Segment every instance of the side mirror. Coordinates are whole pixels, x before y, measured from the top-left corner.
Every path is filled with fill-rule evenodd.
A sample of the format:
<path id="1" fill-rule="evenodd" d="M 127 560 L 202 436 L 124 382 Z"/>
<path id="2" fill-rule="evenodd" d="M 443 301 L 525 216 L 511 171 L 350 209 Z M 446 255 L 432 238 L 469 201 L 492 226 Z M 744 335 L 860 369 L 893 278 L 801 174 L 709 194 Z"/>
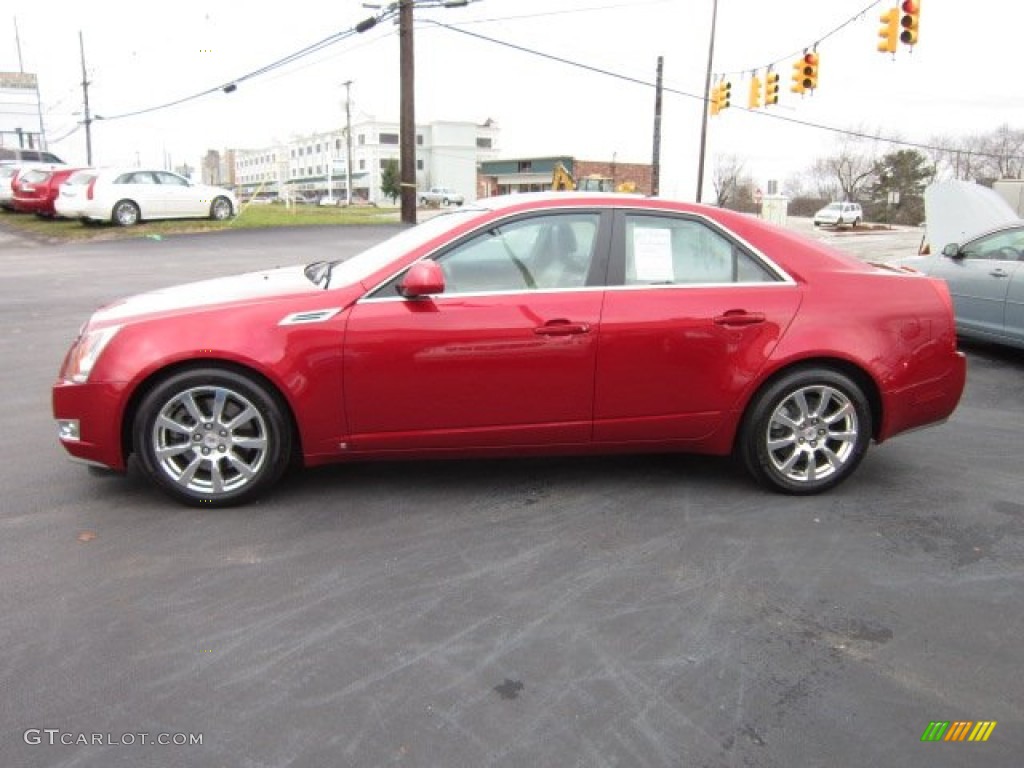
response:
<path id="1" fill-rule="evenodd" d="M 942 253 L 945 256 L 954 259 L 962 258 L 963 256 L 957 243 L 950 243 L 943 248 Z"/>
<path id="2" fill-rule="evenodd" d="M 398 292 L 404 297 L 409 299 L 424 297 L 434 294 L 443 293 L 445 286 L 444 276 L 441 266 L 435 261 L 426 258 L 412 265 L 398 286 Z"/>

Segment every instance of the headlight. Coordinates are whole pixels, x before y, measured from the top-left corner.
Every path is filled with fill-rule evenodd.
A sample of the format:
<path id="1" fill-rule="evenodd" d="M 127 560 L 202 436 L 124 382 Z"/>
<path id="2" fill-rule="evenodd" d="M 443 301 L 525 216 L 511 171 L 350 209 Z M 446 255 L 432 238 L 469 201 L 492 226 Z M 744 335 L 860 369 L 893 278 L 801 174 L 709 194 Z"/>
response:
<path id="1" fill-rule="evenodd" d="M 70 352 L 66 374 L 68 379 L 77 383 L 83 383 L 87 381 L 94 365 L 102 352 L 107 345 L 120 329 L 122 326 L 112 326 L 88 332 L 80 336 Z"/>

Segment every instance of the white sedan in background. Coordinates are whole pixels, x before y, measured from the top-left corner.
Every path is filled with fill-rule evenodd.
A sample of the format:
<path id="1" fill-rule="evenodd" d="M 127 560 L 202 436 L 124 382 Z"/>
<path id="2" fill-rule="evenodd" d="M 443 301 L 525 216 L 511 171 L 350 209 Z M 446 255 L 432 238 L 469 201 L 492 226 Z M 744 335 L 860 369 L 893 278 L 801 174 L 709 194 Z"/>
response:
<path id="1" fill-rule="evenodd" d="M 182 176 L 165 170 L 130 168 L 100 168 L 82 170 L 72 175 L 61 187 L 55 205 L 56 215 L 67 218 L 77 218 L 84 221 L 111 222 L 121 226 L 131 226 L 143 220 L 179 218 L 209 218 L 220 221 L 226 220 L 237 213 L 238 203 L 234 193 L 223 188 L 193 183 Z"/>

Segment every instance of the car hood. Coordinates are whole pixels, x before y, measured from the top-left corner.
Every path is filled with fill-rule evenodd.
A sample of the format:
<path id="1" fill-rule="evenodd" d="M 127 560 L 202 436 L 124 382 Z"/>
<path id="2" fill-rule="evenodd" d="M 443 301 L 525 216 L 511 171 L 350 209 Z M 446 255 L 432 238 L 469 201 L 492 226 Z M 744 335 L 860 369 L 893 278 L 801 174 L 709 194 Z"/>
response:
<path id="1" fill-rule="evenodd" d="M 950 243 L 962 244 L 985 232 L 1020 220 L 1011 207 L 994 190 L 970 182 L 953 180 L 930 184 L 925 191 L 926 237 L 932 252 L 937 253 Z"/>
<path id="2" fill-rule="evenodd" d="M 231 304 L 258 302 L 307 294 L 324 295 L 324 289 L 315 285 L 305 276 L 303 266 L 299 265 L 243 274 L 174 286 L 128 297 L 104 306 L 94 313 L 91 323 L 95 325 L 113 324 L 143 317 L 183 313 L 198 309 Z"/>

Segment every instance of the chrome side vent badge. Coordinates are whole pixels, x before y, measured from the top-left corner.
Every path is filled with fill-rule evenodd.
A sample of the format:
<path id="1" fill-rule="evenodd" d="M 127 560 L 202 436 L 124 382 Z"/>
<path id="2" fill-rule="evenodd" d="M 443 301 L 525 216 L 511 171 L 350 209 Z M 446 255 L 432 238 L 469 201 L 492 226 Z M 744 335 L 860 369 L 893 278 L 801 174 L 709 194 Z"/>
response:
<path id="1" fill-rule="evenodd" d="M 324 309 L 293 313 L 282 318 L 278 324 L 282 326 L 289 325 L 308 324 L 324 322 L 332 318 L 340 312 L 341 308 Z"/>

